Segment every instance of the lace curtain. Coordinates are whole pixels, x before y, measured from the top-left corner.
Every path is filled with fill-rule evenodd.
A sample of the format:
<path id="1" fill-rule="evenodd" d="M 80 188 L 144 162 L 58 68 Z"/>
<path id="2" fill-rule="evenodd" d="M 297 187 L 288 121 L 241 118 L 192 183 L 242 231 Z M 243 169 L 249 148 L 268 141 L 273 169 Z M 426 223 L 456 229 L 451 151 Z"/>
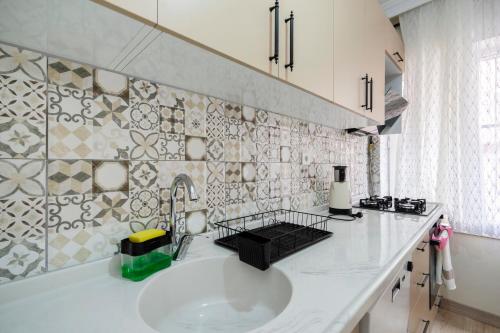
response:
<path id="1" fill-rule="evenodd" d="M 388 139 L 394 156 L 390 180 L 393 195 L 419 197 L 444 203 L 456 230 L 473 234 L 500 238 L 500 24 L 500 0 L 434 0 L 399 17 L 405 43 L 406 69 L 404 79 L 404 94 L 410 103 L 404 117 L 402 135 Z"/>

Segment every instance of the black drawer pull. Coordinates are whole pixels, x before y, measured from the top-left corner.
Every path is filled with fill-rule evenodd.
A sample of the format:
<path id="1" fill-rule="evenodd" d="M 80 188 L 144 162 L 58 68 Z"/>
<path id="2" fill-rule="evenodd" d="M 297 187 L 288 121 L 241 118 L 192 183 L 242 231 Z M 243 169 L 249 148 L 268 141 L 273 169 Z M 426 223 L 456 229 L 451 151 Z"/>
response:
<path id="1" fill-rule="evenodd" d="M 403 62 L 404 60 L 400 54 L 399 52 L 394 52 L 393 55 L 394 56 L 398 57 L 398 61 L 397 59 L 398 62 Z"/>
<path id="2" fill-rule="evenodd" d="M 423 273 L 424 277 L 424 280 L 423 278 L 422 282 L 416 284 L 419 286 L 423 288 L 423 286 L 424 288 L 429 278 L 429 274 L 427 273 Z"/>
<path id="3" fill-rule="evenodd" d="M 425 251 L 426 246 L 428 243 L 428 241 L 422 241 L 423 245 L 421 248 L 417 247 L 416 250 L 423 252 Z"/>
<path id="4" fill-rule="evenodd" d="M 369 110 L 371 113 L 373 110 L 373 87 L 374 81 L 373 83 L 373 78 L 374 77 L 370 78 L 369 82 L 368 82 L 370 86 L 370 104 L 368 108 L 366 109 Z"/>
<path id="5" fill-rule="evenodd" d="M 294 15 L 292 10 L 289 18 L 285 19 L 285 23 L 286 25 L 289 21 L 290 22 L 290 26 L 289 30 L 290 36 L 289 57 L 289 63 L 285 65 L 285 69 L 289 67 L 291 71 L 293 71 L 294 63 Z"/>
<path id="6" fill-rule="evenodd" d="M 269 61 L 270 61 L 274 60 L 276 64 L 278 63 L 279 55 L 279 2 L 280 1 L 276 0 L 274 6 L 269 8 L 270 12 L 274 11 L 274 52 L 273 56 L 269 56 Z"/>
<path id="7" fill-rule="evenodd" d="M 430 323 L 430 321 L 428 320 L 422 320 L 425 324 L 423 331 L 423 333 L 426 333 L 429 327 Z"/>
<path id="8" fill-rule="evenodd" d="M 369 86 L 368 74 L 364 74 L 366 75 L 360 79 L 364 81 L 365 81 L 365 103 L 360 107 L 365 108 L 365 110 L 368 110 L 368 84 Z"/>

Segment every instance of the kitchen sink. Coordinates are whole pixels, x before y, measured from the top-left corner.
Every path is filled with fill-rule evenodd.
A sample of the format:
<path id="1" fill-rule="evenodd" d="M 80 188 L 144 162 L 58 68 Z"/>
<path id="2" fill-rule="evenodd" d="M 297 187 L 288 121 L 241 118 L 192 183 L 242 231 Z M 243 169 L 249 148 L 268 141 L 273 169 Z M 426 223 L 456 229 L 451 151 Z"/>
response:
<path id="1" fill-rule="evenodd" d="M 236 256 L 205 259 L 183 264 L 169 268 L 152 279 L 144 288 L 139 297 L 139 313 L 148 326 L 160 332 L 174 332 L 178 333 L 187 332 L 229 332 L 233 333 L 249 331 L 265 324 L 280 314 L 289 303 L 292 293 L 292 287 L 288 278 L 278 269 L 272 267 L 266 271 L 261 271 L 239 261 Z"/>

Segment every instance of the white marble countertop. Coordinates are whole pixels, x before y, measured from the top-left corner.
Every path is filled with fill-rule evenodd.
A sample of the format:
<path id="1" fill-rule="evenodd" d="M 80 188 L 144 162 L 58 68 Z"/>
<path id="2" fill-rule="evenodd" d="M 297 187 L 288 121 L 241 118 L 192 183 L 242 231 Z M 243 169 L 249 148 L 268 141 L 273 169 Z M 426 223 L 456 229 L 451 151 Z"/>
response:
<path id="1" fill-rule="evenodd" d="M 349 332 L 376 301 L 384 288 L 423 234 L 437 219 L 442 212 L 439 205 L 429 216 L 413 216 L 364 210 L 364 217 L 354 222 L 329 222 L 328 229 L 334 233 L 330 238 L 278 262 L 273 265 L 284 272 L 292 283 L 293 293 L 289 305 L 278 317 L 253 332 L 259 333 L 326 332 Z M 39 332 L 107 332 L 154 332 L 140 318 L 137 308 L 137 296 L 151 278 L 138 282 L 130 282 L 119 277 L 118 257 L 46 274 L 0 286 L 0 332 L 12 333 Z M 230 251 L 215 245 L 211 234 L 195 238 L 184 261 L 174 264 L 181 265 L 203 258 L 236 255 Z M 326 209 L 316 211 L 326 214 Z"/>

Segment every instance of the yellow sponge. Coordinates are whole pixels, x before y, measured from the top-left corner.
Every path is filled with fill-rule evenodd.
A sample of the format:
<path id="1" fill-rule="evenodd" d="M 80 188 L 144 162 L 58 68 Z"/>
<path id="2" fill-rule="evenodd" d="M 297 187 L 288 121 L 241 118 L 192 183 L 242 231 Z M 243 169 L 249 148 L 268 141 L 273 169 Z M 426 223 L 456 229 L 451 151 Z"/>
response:
<path id="1" fill-rule="evenodd" d="M 148 229 L 132 234 L 128 237 L 131 242 L 136 243 L 141 243 L 154 238 L 162 236 L 166 234 L 166 230 L 156 229 Z"/>

